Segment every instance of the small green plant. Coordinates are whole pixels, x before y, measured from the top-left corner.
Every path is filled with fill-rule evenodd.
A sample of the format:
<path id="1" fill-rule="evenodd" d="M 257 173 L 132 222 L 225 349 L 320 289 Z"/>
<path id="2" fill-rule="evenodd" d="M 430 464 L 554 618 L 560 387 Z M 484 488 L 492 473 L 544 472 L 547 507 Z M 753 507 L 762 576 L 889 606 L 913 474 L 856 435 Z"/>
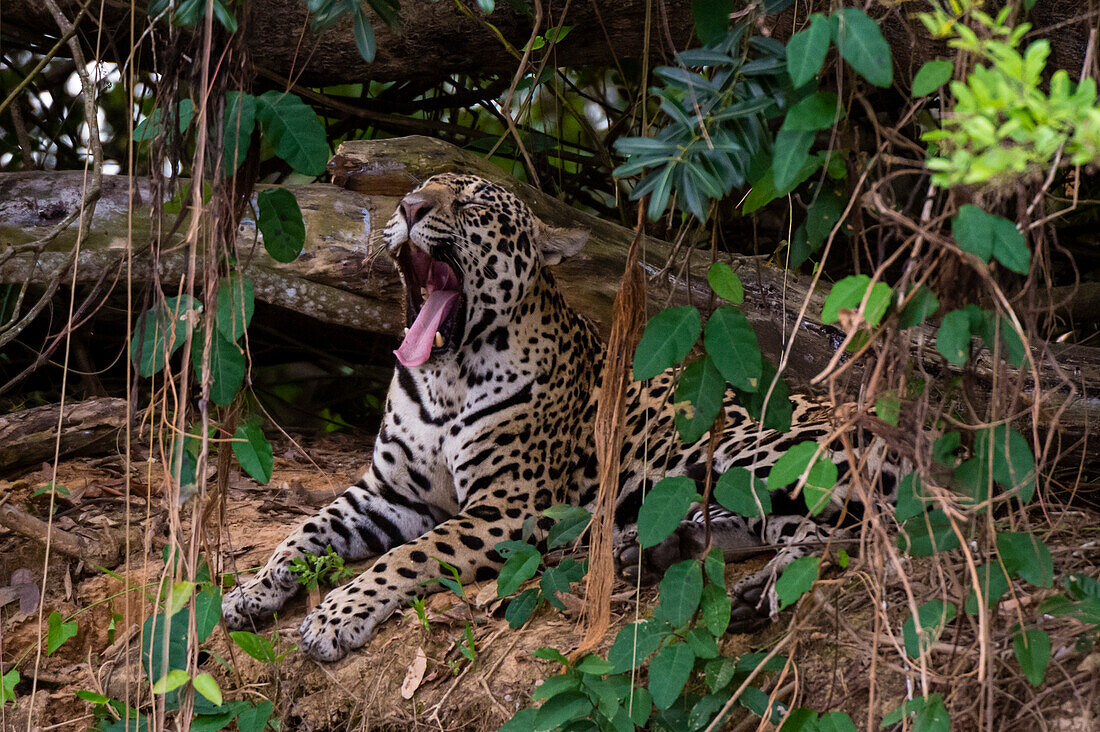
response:
<path id="1" fill-rule="evenodd" d="M 14 704 L 17 700 L 17 696 L 14 689 L 20 680 L 20 674 L 14 667 L 1 677 L 0 675 L 0 706 L 4 706 L 10 701 Z"/>
<path id="2" fill-rule="evenodd" d="M 57 495 L 67 496 L 71 495 L 69 491 L 65 486 L 59 485 L 55 486 L 53 481 L 49 481 L 44 485 L 40 487 L 33 492 L 32 497 L 36 497 L 53 492 Z"/>
<path id="3" fill-rule="evenodd" d="M 415 613 L 417 619 L 425 631 L 430 631 L 430 623 L 427 617 L 427 613 L 425 605 L 425 599 L 422 597 L 413 598 L 409 603 Z"/>
<path id="4" fill-rule="evenodd" d="M 296 576 L 297 582 L 311 591 L 316 590 L 321 583 L 333 586 L 339 585 L 356 575 L 356 570 L 345 565 L 344 559 L 337 554 L 332 547 L 328 546 L 324 555 L 315 555 L 307 553 L 294 559 L 289 567 L 289 571 Z"/>
<path id="5" fill-rule="evenodd" d="M 1020 52 L 1021 41 L 1031 31 L 1031 24 L 1007 25 L 1015 7 L 1008 3 L 993 17 L 983 11 L 975 0 L 962 0 L 918 16 L 934 37 L 948 39 L 948 44 L 975 57 L 979 62 L 964 81 L 950 81 L 951 105 L 939 128 L 925 133 L 922 139 L 932 144 L 926 164 L 933 173 L 932 182 L 944 187 L 960 184 L 1008 183 L 1040 172 L 1063 155 L 1072 165 L 1083 165 L 1100 160 L 1100 112 L 1095 81 L 1090 77 L 1074 84 L 1065 70 L 1056 70 L 1049 80 L 1049 94 L 1043 90 L 1049 43 L 1045 38 L 1033 42 Z M 951 61 L 929 61 L 914 82 L 914 94 L 929 93 L 952 76 Z M 978 32 L 965 23 L 966 18 L 977 23 Z"/>

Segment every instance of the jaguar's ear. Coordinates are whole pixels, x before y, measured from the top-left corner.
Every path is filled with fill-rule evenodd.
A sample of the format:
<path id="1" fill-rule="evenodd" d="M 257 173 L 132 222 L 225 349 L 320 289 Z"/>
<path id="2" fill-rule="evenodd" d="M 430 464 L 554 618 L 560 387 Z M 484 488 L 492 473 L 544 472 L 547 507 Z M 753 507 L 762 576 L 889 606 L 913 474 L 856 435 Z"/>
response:
<path id="1" fill-rule="evenodd" d="M 574 255 L 582 249 L 588 237 L 588 232 L 581 229 L 560 228 L 543 225 L 539 228 L 537 244 L 541 255 L 543 265 L 553 266 L 565 259 Z"/>

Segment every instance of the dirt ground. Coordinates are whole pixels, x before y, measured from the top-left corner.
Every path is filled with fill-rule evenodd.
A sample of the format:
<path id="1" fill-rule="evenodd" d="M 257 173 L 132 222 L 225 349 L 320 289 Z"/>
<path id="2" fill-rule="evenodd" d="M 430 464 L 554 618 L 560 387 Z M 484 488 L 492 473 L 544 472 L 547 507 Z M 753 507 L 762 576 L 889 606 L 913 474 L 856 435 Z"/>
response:
<path id="1" fill-rule="evenodd" d="M 522 630 L 510 631 L 492 583 L 468 587 L 468 607 L 450 593 L 437 593 L 427 601 L 426 628 L 411 608 L 385 622 L 367 646 L 337 664 L 320 665 L 291 650 L 310 598 L 303 594 L 284 609 L 277 621 L 259 629 L 288 654 L 276 665 L 257 662 L 233 645 L 220 627 L 203 646 L 203 669 L 215 675 L 226 699 L 271 700 L 285 730 L 494 730 L 525 705 L 537 683 L 560 670 L 556 664 L 531 657 L 534 650 L 548 645 L 569 652 L 580 640 L 580 599 L 569 597 L 566 612 L 542 607 Z M 54 552 L 51 556 L 43 606 L 23 614 L 15 601 L 0 608 L 0 655 L 5 673 L 17 663 L 22 680 L 15 688 L 19 700 L 0 709 L 0 730 L 85 730 L 94 724 L 92 705 L 74 696 L 81 689 L 132 701 L 142 689 L 138 633 L 165 567 L 160 554 L 168 535 L 167 513 L 162 507 L 156 460 L 134 460 L 130 506 L 124 500 L 123 460 L 117 456 L 64 459 L 56 481 L 69 495 L 56 494 L 55 528 L 124 545 L 128 509 L 131 528 L 129 555 L 108 571 Z M 793 619 L 788 611 L 776 625 L 754 636 L 727 636 L 723 650 L 727 656 L 770 647 L 796 622 L 796 639 L 788 647 L 796 663 L 790 672 L 765 681 L 765 689 L 790 704 L 848 711 L 860 726 L 877 726 L 883 715 L 910 694 L 916 672 L 885 651 L 905 617 L 905 602 L 890 600 L 893 632 L 884 634 L 856 570 L 826 581 Z M 361 436 L 337 434 L 291 442 L 276 438 L 274 477 L 267 487 L 236 474 L 231 477 L 226 511 L 206 516 L 207 527 L 222 525 L 226 533 L 208 532 L 208 540 L 219 547 L 226 571 L 258 568 L 291 527 L 334 497 L 363 471 L 370 447 Z M 1097 673 L 1100 653 L 1073 645 L 1075 628 L 1063 622 L 1049 627 L 1056 640 L 1054 690 L 1033 690 L 1011 673 L 998 691 L 1020 709 L 1018 728 L 1078 732 L 1100 728 Z M 1050 538 L 1057 576 L 1071 568 L 1096 576 L 1100 555 L 1096 515 L 1067 510 L 1057 524 L 1066 541 Z M 0 528 L 0 587 L 7 586 L 15 570 L 26 569 L 42 582 L 43 545 Z M 971 693 L 974 647 L 963 631 L 956 639 L 942 638 L 932 682 L 950 687 L 952 667 L 961 670 L 957 694 Z M 49 494 L 34 495 L 50 478 L 45 465 L 0 486 L 0 496 L 43 519 L 49 514 Z M 649 612 L 657 593 L 616 585 L 613 603 L 614 624 L 602 651 L 619 628 Z M 77 624 L 76 635 L 49 655 L 39 644 L 54 610 Z M 468 621 L 474 630 L 477 663 L 470 665 L 458 651 Z M 909 573 L 915 594 L 932 591 L 919 578 L 937 569 L 915 560 Z M 1040 592 L 1001 605 L 1004 620 L 1043 599 Z M 728 729 L 756 729 L 760 720 L 741 708 Z M 759 559 L 727 568 L 728 580 L 747 574 L 766 561 Z M 1014 663 L 1004 647 L 994 650 L 1005 666 Z M 126 593 L 124 578 L 139 589 Z"/>

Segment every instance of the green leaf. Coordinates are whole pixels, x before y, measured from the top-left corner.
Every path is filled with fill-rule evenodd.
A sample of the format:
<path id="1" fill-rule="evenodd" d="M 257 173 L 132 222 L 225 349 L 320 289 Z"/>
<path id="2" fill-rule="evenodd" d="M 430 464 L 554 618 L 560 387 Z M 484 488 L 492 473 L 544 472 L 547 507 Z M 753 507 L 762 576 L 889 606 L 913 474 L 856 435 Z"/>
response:
<path id="1" fill-rule="evenodd" d="M 1053 563 L 1049 549 L 1041 539 L 1029 532 L 999 532 L 996 537 L 997 550 L 1009 574 L 1017 576 L 1035 586 L 1049 588 L 1053 586 Z"/>
<path id="2" fill-rule="evenodd" d="M 955 453 L 961 445 L 961 436 L 959 432 L 947 432 L 934 440 L 932 453 L 934 461 L 940 465 L 950 468 L 954 468 L 957 463 Z"/>
<path id="3" fill-rule="evenodd" d="M 750 394 L 738 390 L 738 398 L 742 405 L 752 418 L 758 421 L 762 421 L 765 428 L 785 432 L 790 431 L 793 414 L 793 406 L 790 400 L 788 387 L 781 377 L 779 378 L 774 367 L 766 359 L 762 359 L 760 388 Z M 767 400 L 765 412 L 765 400 L 770 389 L 771 393 Z M 774 387 L 771 386 L 774 379 Z"/>
<path id="4" fill-rule="evenodd" d="M 539 588 L 529 588 L 510 601 L 505 611 L 505 618 L 512 629 L 516 629 L 525 624 L 538 605 L 540 593 Z"/>
<path id="5" fill-rule="evenodd" d="M 938 352 L 950 362 L 956 365 L 963 365 L 967 361 L 970 350 L 971 339 L 970 314 L 964 309 L 958 309 L 950 312 L 945 315 L 936 337 L 936 347 Z"/>
<path id="6" fill-rule="evenodd" d="M 675 628 L 683 627 L 690 621 L 699 605 L 703 586 L 702 571 L 698 561 L 690 560 L 671 565 L 660 582 L 660 603 L 657 611 L 660 617 L 666 620 Z"/>
<path id="7" fill-rule="evenodd" d="M 719 296 L 736 305 L 742 303 L 744 299 L 743 287 L 739 278 L 729 265 L 724 262 L 714 262 L 708 271 L 708 282 L 713 291 Z"/>
<path id="8" fill-rule="evenodd" d="M 217 310 L 216 327 L 228 342 L 236 342 L 244 333 L 250 323 L 255 308 L 254 289 L 252 281 L 237 274 L 220 279 L 216 297 Z"/>
<path id="9" fill-rule="evenodd" d="M 78 633 L 78 625 L 75 621 L 63 622 L 61 614 L 57 611 L 52 611 L 48 618 L 47 643 L 47 656 L 51 655 L 63 644 Z"/>
<path id="10" fill-rule="evenodd" d="M 939 309 L 939 300 L 933 291 L 922 285 L 917 288 L 915 292 L 911 294 L 899 314 L 899 327 L 903 329 L 913 327 L 920 324 Z"/>
<path id="11" fill-rule="evenodd" d="M 794 87 L 798 88 L 810 81 L 820 70 L 827 54 L 831 36 L 828 20 L 821 13 L 814 13 L 810 16 L 808 27 L 792 35 L 786 46 L 787 69 Z"/>
<path id="12" fill-rule="evenodd" d="M 939 552 L 952 550 L 959 546 L 959 541 L 946 514 L 938 508 L 905 521 L 897 538 L 897 546 L 915 557 L 927 557 Z"/>
<path id="13" fill-rule="evenodd" d="M 246 157 L 255 125 L 256 100 L 252 95 L 238 91 L 227 92 L 223 116 L 223 175 L 229 176 L 236 172 Z"/>
<path id="14" fill-rule="evenodd" d="M 897 497 L 895 505 L 895 519 L 900 524 L 912 518 L 923 514 L 927 505 L 923 498 L 922 482 L 920 477 L 916 472 L 912 472 L 901 479 L 898 486 Z"/>
<path id="15" fill-rule="evenodd" d="M 779 732 L 817 732 L 818 713 L 814 710 L 807 708 L 799 708 L 790 711 Z"/>
<path id="16" fill-rule="evenodd" d="M 662 373 L 684 359 L 697 340 L 702 329 L 702 321 L 698 310 L 690 305 L 663 309 L 648 322 L 636 349 L 633 364 L 633 376 L 636 381 L 648 379 Z"/>
<path id="17" fill-rule="evenodd" d="M 694 17 L 697 37 L 705 45 L 725 37 L 730 21 L 730 16 L 733 10 L 732 0 L 692 0 L 692 12 Z"/>
<path id="18" fill-rule="evenodd" d="M 362 59 L 369 63 L 373 62 L 376 50 L 376 42 L 374 33 L 370 23 L 362 9 L 361 3 L 355 1 L 352 5 L 353 31 L 357 49 Z"/>
<path id="19" fill-rule="evenodd" d="M 915 76 L 912 85 L 912 93 L 914 97 L 924 96 L 935 91 L 949 81 L 954 70 L 953 62 L 949 60 L 937 59 L 924 63 Z"/>
<path id="20" fill-rule="evenodd" d="M 692 407 L 690 418 L 680 409 L 675 410 L 674 421 L 683 441 L 688 444 L 698 440 L 709 431 L 723 406 L 725 395 L 725 380 L 715 367 L 710 357 L 706 355 L 685 367 L 676 386 L 674 399 L 677 405 L 688 401 Z"/>
<path id="21" fill-rule="evenodd" d="M 171 587 L 165 607 L 166 613 L 170 616 L 176 615 L 187 603 L 190 599 L 195 589 L 195 583 L 188 581 L 181 581 L 176 583 Z"/>
<path id="22" fill-rule="evenodd" d="M 305 240 L 305 227 L 300 208 L 293 193 L 283 188 L 272 188 L 261 191 L 258 195 L 258 227 L 263 237 L 264 246 L 269 255 L 278 262 L 287 263 L 294 261 L 303 249 Z"/>
<path id="23" fill-rule="evenodd" d="M 1036 687 L 1041 686 L 1051 655 L 1051 640 L 1047 633 L 1037 628 L 1031 628 L 1017 634 L 1013 638 L 1013 648 L 1015 656 L 1024 674 L 1030 683 Z"/>
<path id="24" fill-rule="evenodd" d="M 210 673 L 200 673 L 191 680 L 195 690 L 216 706 L 220 706 L 223 704 L 221 691 L 217 683 Z"/>
<path id="25" fill-rule="evenodd" d="M 702 589 L 700 604 L 702 618 L 707 630 L 715 637 L 721 637 L 729 627 L 732 609 L 731 599 L 723 586 L 708 584 Z"/>
<path id="26" fill-rule="evenodd" d="M 829 503 L 838 478 L 838 469 L 834 463 L 826 459 L 819 459 L 809 471 L 802 495 L 810 515 L 819 515 Z"/>
<path id="27" fill-rule="evenodd" d="M 1035 491 L 1035 459 L 1028 441 L 1014 429 L 1001 424 L 992 428 L 979 432 L 975 448 L 978 457 L 985 461 L 991 460 L 992 475 L 995 481 L 1006 491 L 1017 490 L 1019 499 L 1025 503 L 1030 501 Z"/>
<path id="28" fill-rule="evenodd" d="M 623 701 L 627 704 L 627 710 L 631 719 L 638 728 L 644 729 L 648 721 L 652 711 L 653 703 L 651 694 L 646 688 L 638 687 L 633 688 L 633 700 L 627 699 Z"/>
<path id="29" fill-rule="evenodd" d="M 979 588 L 985 607 L 990 608 L 997 604 L 1009 588 L 1009 580 L 1005 570 L 1001 563 L 995 561 L 980 565 L 977 569 Z M 972 587 L 965 601 L 964 609 L 967 614 L 977 614 L 979 610 L 978 595 Z"/>
<path id="30" fill-rule="evenodd" d="M 817 732 L 857 732 L 857 728 L 847 713 L 838 711 L 833 711 L 821 715 L 817 722 Z"/>
<path id="31" fill-rule="evenodd" d="M 805 98 L 788 109 L 781 130 L 796 131 L 814 131 L 828 128 L 833 126 L 840 112 L 837 96 L 834 92 L 823 92 L 819 91 Z"/>
<path id="32" fill-rule="evenodd" d="M 744 468 L 733 466 L 719 477 L 714 490 L 714 498 L 724 507 L 737 514 L 751 518 L 765 516 L 771 513 L 772 509 L 770 494 L 764 482 Z"/>
<path id="33" fill-rule="evenodd" d="M 695 662 L 695 654 L 686 643 L 673 643 L 661 650 L 650 663 L 648 688 L 655 706 L 660 709 L 667 709 L 675 702 L 688 680 Z"/>
<path id="34" fill-rule="evenodd" d="M 938 639 L 946 625 L 955 618 L 957 610 L 954 604 L 946 603 L 938 599 L 926 602 L 918 608 L 919 632 L 911 614 L 903 624 L 903 635 L 906 652 L 911 658 L 916 658 Z"/>
<path id="35" fill-rule="evenodd" d="M 879 281 L 872 286 L 870 277 L 866 275 L 855 275 L 846 277 L 836 283 L 826 298 L 823 308 L 822 322 L 831 323 L 839 321 L 839 309 L 857 310 L 869 286 L 871 290 L 864 311 L 864 320 L 872 326 L 877 326 L 888 308 L 893 294 L 892 288 Z"/>
<path id="36" fill-rule="evenodd" d="M 591 517 L 587 510 L 578 506 L 559 506 L 562 512 L 551 515 L 551 508 L 544 512 L 548 517 L 556 519 L 554 525 L 550 528 L 547 538 L 547 547 L 553 549 L 570 543 L 576 540 L 588 526 Z"/>
<path id="37" fill-rule="evenodd" d="M 185 341 L 193 323 L 192 310 L 202 310 L 201 304 L 189 295 L 183 295 L 167 299 L 161 304 L 155 305 L 138 318 L 131 341 L 131 355 L 140 375 L 144 377 L 150 377 L 163 369 L 167 358 L 174 354 Z"/>
<path id="38" fill-rule="evenodd" d="M 874 86 L 889 87 L 892 83 L 892 57 L 889 45 L 883 36 L 877 23 L 858 8 L 843 8 L 833 15 L 839 20 L 836 30 L 835 42 L 843 59 L 858 73 Z"/>
<path id="39" fill-rule="evenodd" d="M 325 172 L 329 155 L 329 150 L 325 132 L 316 113 L 297 96 L 290 93 L 271 90 L 257 98 L 257 109 L 263 132 L 277 155 L 291 165 L 296 172 L 311 176 L 319 176 Z"/>
<path id="40" fill-rule="evenodd" d="M 724 588 L 724 574 L 725 564 L 722 550 L 717 547 L 713 547 L 706 555 L 704 559 L 704 571 L 710 582 Z"/>
<path id="41" fill-rule="evenodd" d="M 17 701 L 17 696 L 14 690 L 20 679 L 20 675 L 16 669 L 14 667 L 6 673 L 0 676 L 0 707 L 4 706 L 10 701 L 14 703 Z"/>
<path id="42" fill-rule="evenodd" d="M 843 213 L 844 203 L 840 195 L 832 190 L 821 190 L 807 211 L 805 222 L 807 241 L 811 251 L 816 251 L 827 238 Z"/>
<path id="43" fill-rule="evenodd" d="M 816 134 L 812 131 L 805 131 L 781 129 L 777 134 L 773 150 L 772 165 L 772 170 L 774 178 L 774 185 L 777 191 L 790 190 L 795 185 L 801 171 L 809 159 L 809 151 Z"/>
<path id="44" fill-rule="evenodd" d="M 621 673 L 636 668 L 658 649 L 669 631 L 667 624 L 654 618 L 629 624 L 620 630 L 608 653 L 608 660 L 615 665 L 612 673 Z"/>
<path id="45" fill-rule="evenodd" d="M 250 705 L 239 713 L 237 720 L 237 724 L 239 732 L 262 732 L 271 718 L 273 711 L 273 706 L 271 702 L 264 701 L 254 706 Z"/>
<path id="46" fill-rule="evenodd" d="M 949 732 L 950 726 L 949 716 L 943 703 L 942 694 L 937 693 L 927 696 L 908 700 L 901 706 L 886 715 L 881 723 L 881 727 L 885 728 L 898 723 L 905 717 L 911 714 L 916 714 L 913 724 L 913 732 Z"/>
<path id="47" fill-rule="evenodd" d="M 237 344 L 229 341 L 219 332 L 214 332 L 211 338 L 210 365 L 211 380 L 209 396 L 218 406 L 229 406 L 242 385 L 246 369 L 246 360 L 243 352 Z M 197 379 L 202 379 L 204 338 L 194 337 L 191 346 L 192 356 L 191 361 L 193 370 Z"/>
<path id="48" fill-rule="evenodd" d="M 897 394 L 891 391 L 884 394 L 875 400 L 875 412 L 877 417 L 890 425 L 897 426 L 899 422 L 900 414 L 900 401 Z"/>
<path id="49" fill-rule="evenodd" d="M 1030 268 L 1030 252 L 1023 235 L 1013 222 L 998 216 L 990 216 L 992 227 L 992 256 L 1008 269 L 1019 274 L 1026 275 Z"/>
<path id="50" fill-rule="evenodd" d="M 257 660 L 266 663 L 275 663 L 276 655 L 272 642 L 268 639 L 248 631 L 231 631 L 229 635 L 235 644 L 248 655 Z"/>
<path id="51" fill-rule="evenodd" d="M 500 728 L 499 732 L 528 732 L 535 729 L 535 724 L 538 711 L 536 708 L 525 708 L 518 711 Z"/>
<path id="52" fill-rule="evenodd" d="M 497 596 L 503 598 L 515 592 L 523 582 L 533 577 L 537 571 L 542 559 L 541 554 L 534 546 L 523 544 L 523 548 L 512 552 L 507 558 L 501 568 L 497 582 Z"/>
<path id="53" fill-rule="evenodd" d="M 254 479 L 263 484 L 267 484 L 271 478 L 273 467 L 273 450 L 258 423 L 248 423 L 238 427 L 233 436 L 232 449 L 242 468 Z"/>
<path id="54" fill-rule="evenodd" d="M 818 443 L 811 441 L 803 441 L 788 448 L 776 461 L 770 469 L 767 481 L 767 491 L 774 492 L 780 490 L 798 481 L 806 469 L 818 448 Z M 824 454 L 817 459 L 822 461 Z"/>
<path id="55" fill-rule="evenodd" d="M 662 479 L 647 493 L 639 510 L 638 519 L 638 542 L 643 549 L 654 546 L 662 542 L 674 531 L 686 514 L 692 503 L 699 498 L 695 482 L 684 476 L 673 476 Z"/>
<path id="56" fill-rule="evenodd" d="M 187 683 L 190 678 L 186 671 L 179 669 L 173 669 L 155 683 L 152 688 L 153 694 L 165 694 L 174 690 Z"/>
<path id="57" fill-rule="evenodd" d="M 975 256 L 983 262 L 988 262 L 993 253 L 993 217 L 987 214 L 980 207 L 970 204 L 961 206 L 958 213 L 952 220 L 952 234 L 961 249 Z"/>
<path id="58" fill-rule="evenodd" d="M 552 676 L 544 680 L 542 684 L 535 688 L 532 694 L 532 699 L 537 700 L 550 698 L 558 694 L 568 691 L 576 690 L 580 688 L 580 682 L 577 676 L 571 673 L 567 673 L 556 676 Z"/>
<path id="59" fill-rule="evenodd" d="M 721 306 L 715 310 L 708 320 L 704 337 L 705 350 L 722 376 L 736 388 L 749 392 L 755 392 L 759 388 L 762 369 L 762 359 L 756 335 L 746 317 L 733 306 Z"/>
<path id="60" fill-rule="evenodd" d="M 547 699 L 536 713 L 534 729 L 539 731 L 552 730 L 571 720 L 588 715 L 593 711 L 593 704 L 585 694 L 579 691 L 567 691 Z"/>
<path id="61" fill-rule="evenodd" d="M 782 574 L 776 582 L 775 587 L 780 603 L 780 610 L 792 605 L 803 595 L 810 590 L 818 575 L 820 557 L 803 557 L 793 561 L 784 569 Z"/>
<path id="62" fill-rule="evenodd" d="M 221 618 L 221 593 L 217 586 L 207 586 L 195 596 L 195 610 L 197 638 L 200 643 L 205 642 Z"/>

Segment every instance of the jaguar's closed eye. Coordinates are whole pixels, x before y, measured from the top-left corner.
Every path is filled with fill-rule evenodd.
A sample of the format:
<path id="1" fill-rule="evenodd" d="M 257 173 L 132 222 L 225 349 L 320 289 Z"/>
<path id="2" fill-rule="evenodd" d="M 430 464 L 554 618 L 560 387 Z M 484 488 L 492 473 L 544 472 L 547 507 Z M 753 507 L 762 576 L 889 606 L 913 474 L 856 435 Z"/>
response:
<path id="1" fill-rule="evenodd" d="M 484 204 L 475 199 L 468 199 L 464 200 L 456 200 L 455 204 L 456 208 L 461 208 L 459 209 L 467 208 L 483 206 Z"/>

